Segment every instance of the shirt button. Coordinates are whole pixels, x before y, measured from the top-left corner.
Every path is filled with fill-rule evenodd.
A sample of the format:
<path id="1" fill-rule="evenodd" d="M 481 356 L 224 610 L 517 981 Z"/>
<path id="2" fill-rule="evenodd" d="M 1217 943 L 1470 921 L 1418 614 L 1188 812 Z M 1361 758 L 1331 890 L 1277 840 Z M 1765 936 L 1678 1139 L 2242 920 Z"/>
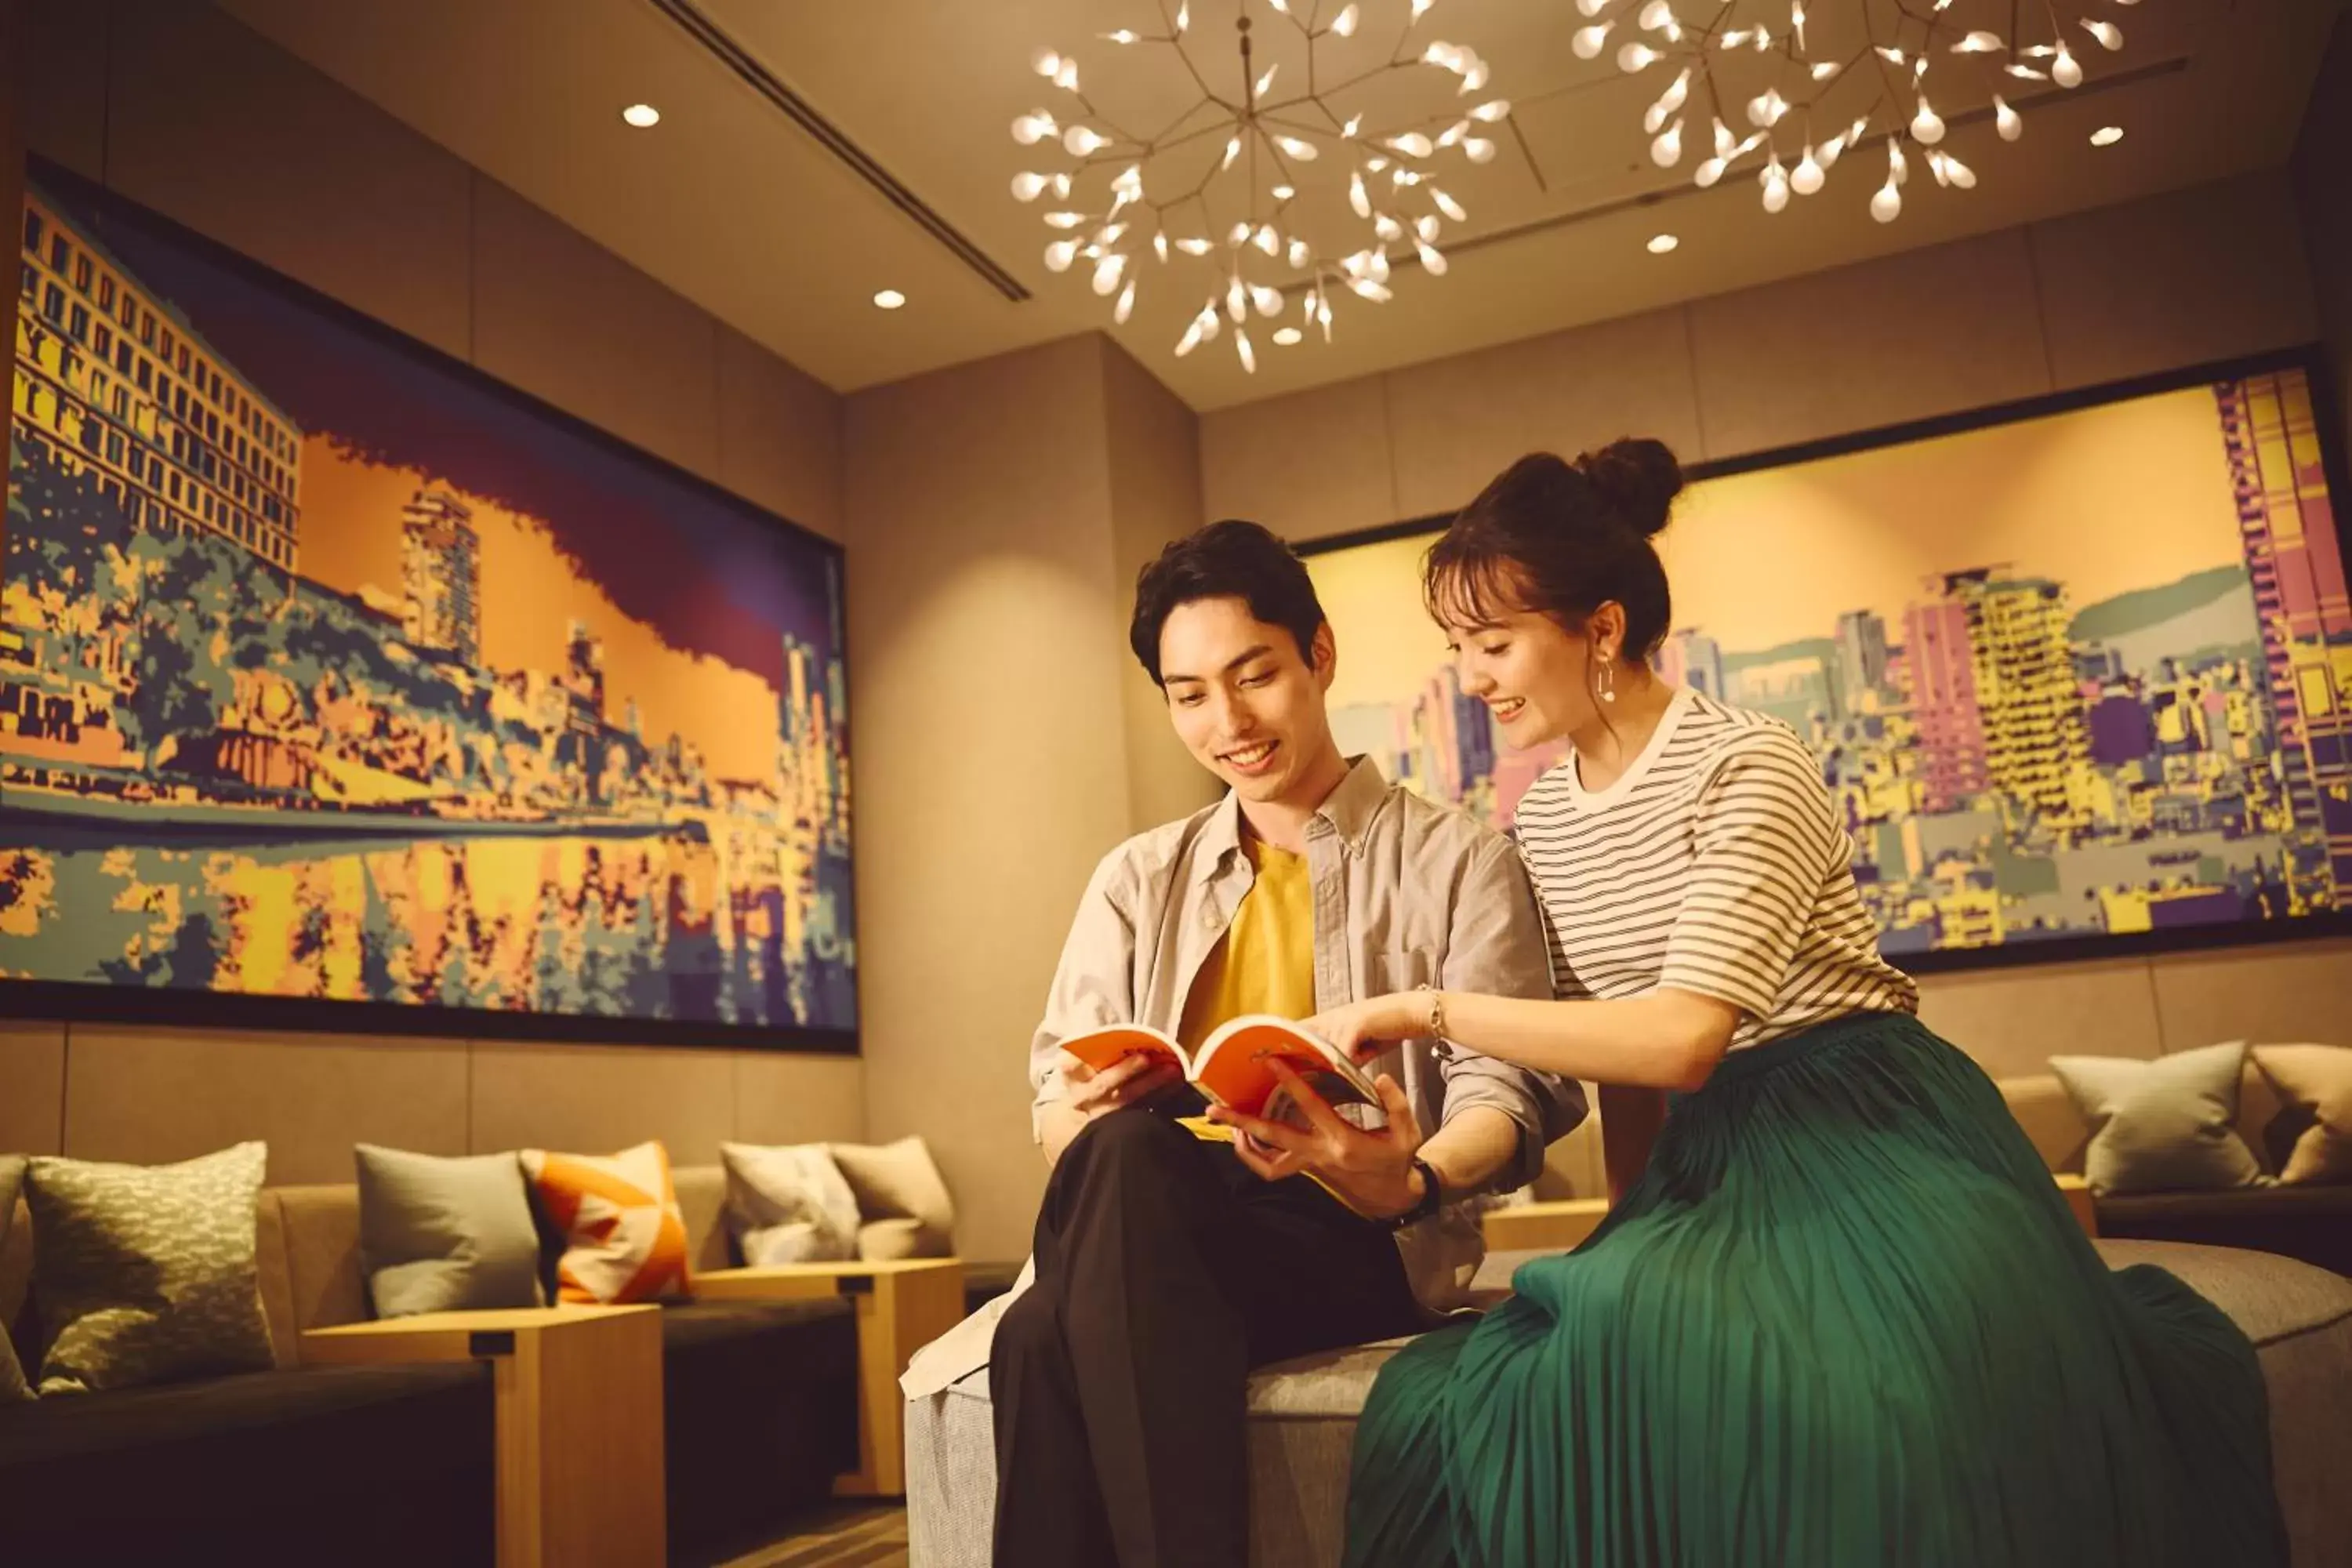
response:
<path id="1" fill-rule="evenodd" d="M 1219 921 L 1218 912 L 1213 905 L 1204 906 L 1201 912 L 1203 928 L 1215 928 Z"/>

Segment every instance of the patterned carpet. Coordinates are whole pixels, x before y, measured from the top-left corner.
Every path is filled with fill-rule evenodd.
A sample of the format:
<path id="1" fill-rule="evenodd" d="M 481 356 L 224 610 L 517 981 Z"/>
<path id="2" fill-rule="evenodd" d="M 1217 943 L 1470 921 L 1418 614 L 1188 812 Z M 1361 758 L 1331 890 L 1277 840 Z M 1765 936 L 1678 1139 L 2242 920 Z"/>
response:
<path id="1" fill-rule="evenodd" d="M 907 1516 L 903 1507 L 843 1503 L 803 1522 L 793 1535 L 728 1562 L 722 1568 L 906 1568 L 909 1562 Z"/>

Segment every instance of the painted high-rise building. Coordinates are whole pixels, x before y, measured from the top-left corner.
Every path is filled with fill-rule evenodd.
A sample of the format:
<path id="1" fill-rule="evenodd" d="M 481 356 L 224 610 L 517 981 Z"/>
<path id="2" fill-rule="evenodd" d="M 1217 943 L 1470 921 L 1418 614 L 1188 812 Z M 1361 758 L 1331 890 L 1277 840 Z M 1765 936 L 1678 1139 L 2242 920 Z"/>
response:
<path id="1" fill-rule="evenodd" d="M 2324 831 L 2335 898 L 2339 905 L 2352 889 L 2352 608 L 2307 382 L 2297 373 L 2271 373 L 2216 385 L 2217 405 L 2238 504 L 2243 552 L 2254 593 L 2268 686 L 2276 718 L 2289 802 L 2295 821 Z"/>
<path id="2" fill-rule="evenodd" d="M 1841 707 L 1848 714 L 1860 709 L 1862 693 L 1882 689 L 1887 685 L 1888 647 L 1885 620 L 1870 611 L 1854 610 L 1839 616 L 1837 639 L 1840 652 Z"/>
<path id="3" fill-rule="evenodd" d="M 1987 789 L 1990 780 L 1984 732 L 1977 700 L 1974 655 L 1967 609 L 1958 602 L 1941 597 L 1906 605 L 1901 664 L 1907 679 L 1912 717 L 1921 760 L 1922 807 L 1930 814 L 1951 811 Z"/>
<path id="4" fill-rule="evenodd" d="M 69 473 L 89 475 L 138 527 L 158 533 L 210 533 L 291 574 L 299 561 L 300 436 L 292 420 L 119 261 L 28 186 L 23 207 L 12 422 L 17 438 Z"/>
<path id="5" fill-rule="evenodd" d="M 469 509 L 446 489 L 418 489 L 403 509 L 404 637 L 416 647 L 445 652 L 457 663 L 474 667 L 480 663 L 480 610 L 479 543 Z"/>
<path id="6" fill-rule="evenodd" d="M 1655 662 L 1660 676 L 1671 684 L 1685 685 L 1721 702 L 1729 700 L 1720 644 L 1696 628 L 1682 628 L 1672 633 L 1661 647 Z"/>
<path id="7" fill-rule="evenodd" d="M 1990 568 L 1948 574 L 1943 580 L 1945 595 L 1959 603 L 1968 617 L 1977 700 L 1981 715 L 1987 772 L 1993 785 L 2032 809 L 2045 826 L 2065 831 L 2080 825 L 2081 813 L 2073 782 L 2090 753 L 2068 630 L 2073 616 L 2063 587 L 2048 580 L 2001 577 Z"/>
<path id="8" fill-rule="evenodd" d="M 604 649 L 603 640 L 592 633 L 585 622 L 573 617 L 568 624 L 566 684 L 573 699 L 576 726 L 587 731 L 601 727 L 605 703 Z"/>

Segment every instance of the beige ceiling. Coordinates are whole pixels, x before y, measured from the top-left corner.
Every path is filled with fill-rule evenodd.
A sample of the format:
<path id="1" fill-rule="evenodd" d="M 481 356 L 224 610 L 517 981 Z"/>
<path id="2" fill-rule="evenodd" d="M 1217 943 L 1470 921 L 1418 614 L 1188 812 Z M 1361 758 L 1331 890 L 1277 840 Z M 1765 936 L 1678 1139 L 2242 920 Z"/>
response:
<path id="1" fill-rule="evenodd" d="M 1172 60 L 1097 40 L 1113 27 L 1157 30 L 1156 0 L 696 0 L 702 14 L 1033 295 L 1013 301 L 644 0 L 221 0 L 228 11 L 839 391 L 856 389 L 1111 323 L 1081 270 L 1055 276 L 1041 260 L 1049 233 L 1007 188 L 1014 172 L 1054 165 L 1007 134 L 1017 113 L 1061 104 L 1028 63 L 1040 44 L 1074 51 L 1097 109 L 1125 122 L 1171 119 L 1191 98 Z M 2074 94 L 2021 82 L 2028 132 L 2016 146 L 1996 140 L 1979 92 L 1937 101 L 1954 129 L 1946 145 L 1978 172 L 1974 192 L 1941 191 L 1916 166 L 1899 220 L 1879 226 L 1865 208 L 1886 167 L 1875 145 L 1834 170 L 1825 192 L 1768 217 L 1750 176 L 1700 193 L 1686 175 L 1705 149 L 1699 123 L 1680 172 L 1651 167 L 1639 118 L 1669 79 L 1573 58 L 1571 0 L 1441 0 L 1418 34 L 1473 44 L 1494 66 L 1489 89 L 1516 105 L 1497 159 L 1478 169 L 1453 158 L 1444 183 L 1470 214 L 1441 241 L 1453 264 L 1444 279 L 1400 267 L 1391 304 L 1337 304 L 1334 343 L 1276 348 L 1259 332 L 1257 374 L 1244 374 L 1226 337 L 1181 360 L 1171 351 L 1213 280 L 1148 267 L 1123 344 L 1195 408 L 1212 408 L 2278 163 L 2287 158 L 2328 32 L 2347 0 L 2160 0 L 2102 12 L 2126 26 L 2126 48 L 2109 55 L 2077 35 L 2089 81 Z M 1203 70 L 1240 75 L 1229 45 L 1237 4 L 1248 4 L 1261 47 L 1296 83 L 1306 58 L 1265 0 L 1192 0 L 1194 58 Z M 1360 0 L 1367 24 L 1350 46 L 1370 61 L 1397 36 L 1408 0 Z M 1423 116 L 1451 102 L 1406 79 L 1341 108 Z M 1888 10 L 1899 0 L 1811 0 L 1816 31 L 1852 34 L 1862 5 Z M 1958 0 L 1954 15 L 2006 28 L 2010 0 Z M 617 110 L 641 100 L 663 110 L 656 130 L 627 130 Z M 886 314 L 869 300 L 884 286 L 903 290 L 909 305 Z M 2107 123 L 2126 129 L 2120 145 L 2094 150 L 2088 132 Z M 1662 230 L 1680 236 L 1678 250 L 1654 258 L 1643 243 Z M 1717 0 L 1681 0 L 1682 11 L 1709 16 Z"/>

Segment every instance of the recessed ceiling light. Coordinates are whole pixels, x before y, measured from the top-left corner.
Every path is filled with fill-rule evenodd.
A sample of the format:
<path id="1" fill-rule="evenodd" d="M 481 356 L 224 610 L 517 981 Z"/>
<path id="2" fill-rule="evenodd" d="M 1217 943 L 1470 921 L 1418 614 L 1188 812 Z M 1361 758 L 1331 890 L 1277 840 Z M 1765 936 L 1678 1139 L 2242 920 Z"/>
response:
<path id="1" fill-rule="evenodd" d="M 1301 342 L 1303 337 L 1301 331 L 1296 327 L 1286 326 L 1276 331 L 1273 335 L 1273 342 L 1279 346 L 1292 346 Z"/>
<path id="2" fill-rule="evenodd" d="M 622 117 L 628 125 L 641 129 L 650 128 L 657 124 L 661 117 L 659 111 L 650 104 L 637 103 L 629 106 L 622 111 Z"/>
<path id="3" fill-rule="evenodd" d="M 906 297 L 899 290 L 886 289 L 876 293 L 872 300 L 877 307 L 887 310 L 898 310 L 906 303 Z"/>
<path id="4" fill-rule="evenodd" d="M 2114 145 L 2123 139 L 2125 132 L 2121 127 L 2110 125 L 2103 127 L 2092 133 L 2089 139 L 2094 147 L 2105 147 Z"/>
<path id="5" fill-rule="evenodd" d="M 1660 234 L 1652 237 L 1647 243 L 1646 248 L 1654 255 L 1664 255 L 1677 248 L 1679 242 L 1678 237 L 1672 234 Z"/>

